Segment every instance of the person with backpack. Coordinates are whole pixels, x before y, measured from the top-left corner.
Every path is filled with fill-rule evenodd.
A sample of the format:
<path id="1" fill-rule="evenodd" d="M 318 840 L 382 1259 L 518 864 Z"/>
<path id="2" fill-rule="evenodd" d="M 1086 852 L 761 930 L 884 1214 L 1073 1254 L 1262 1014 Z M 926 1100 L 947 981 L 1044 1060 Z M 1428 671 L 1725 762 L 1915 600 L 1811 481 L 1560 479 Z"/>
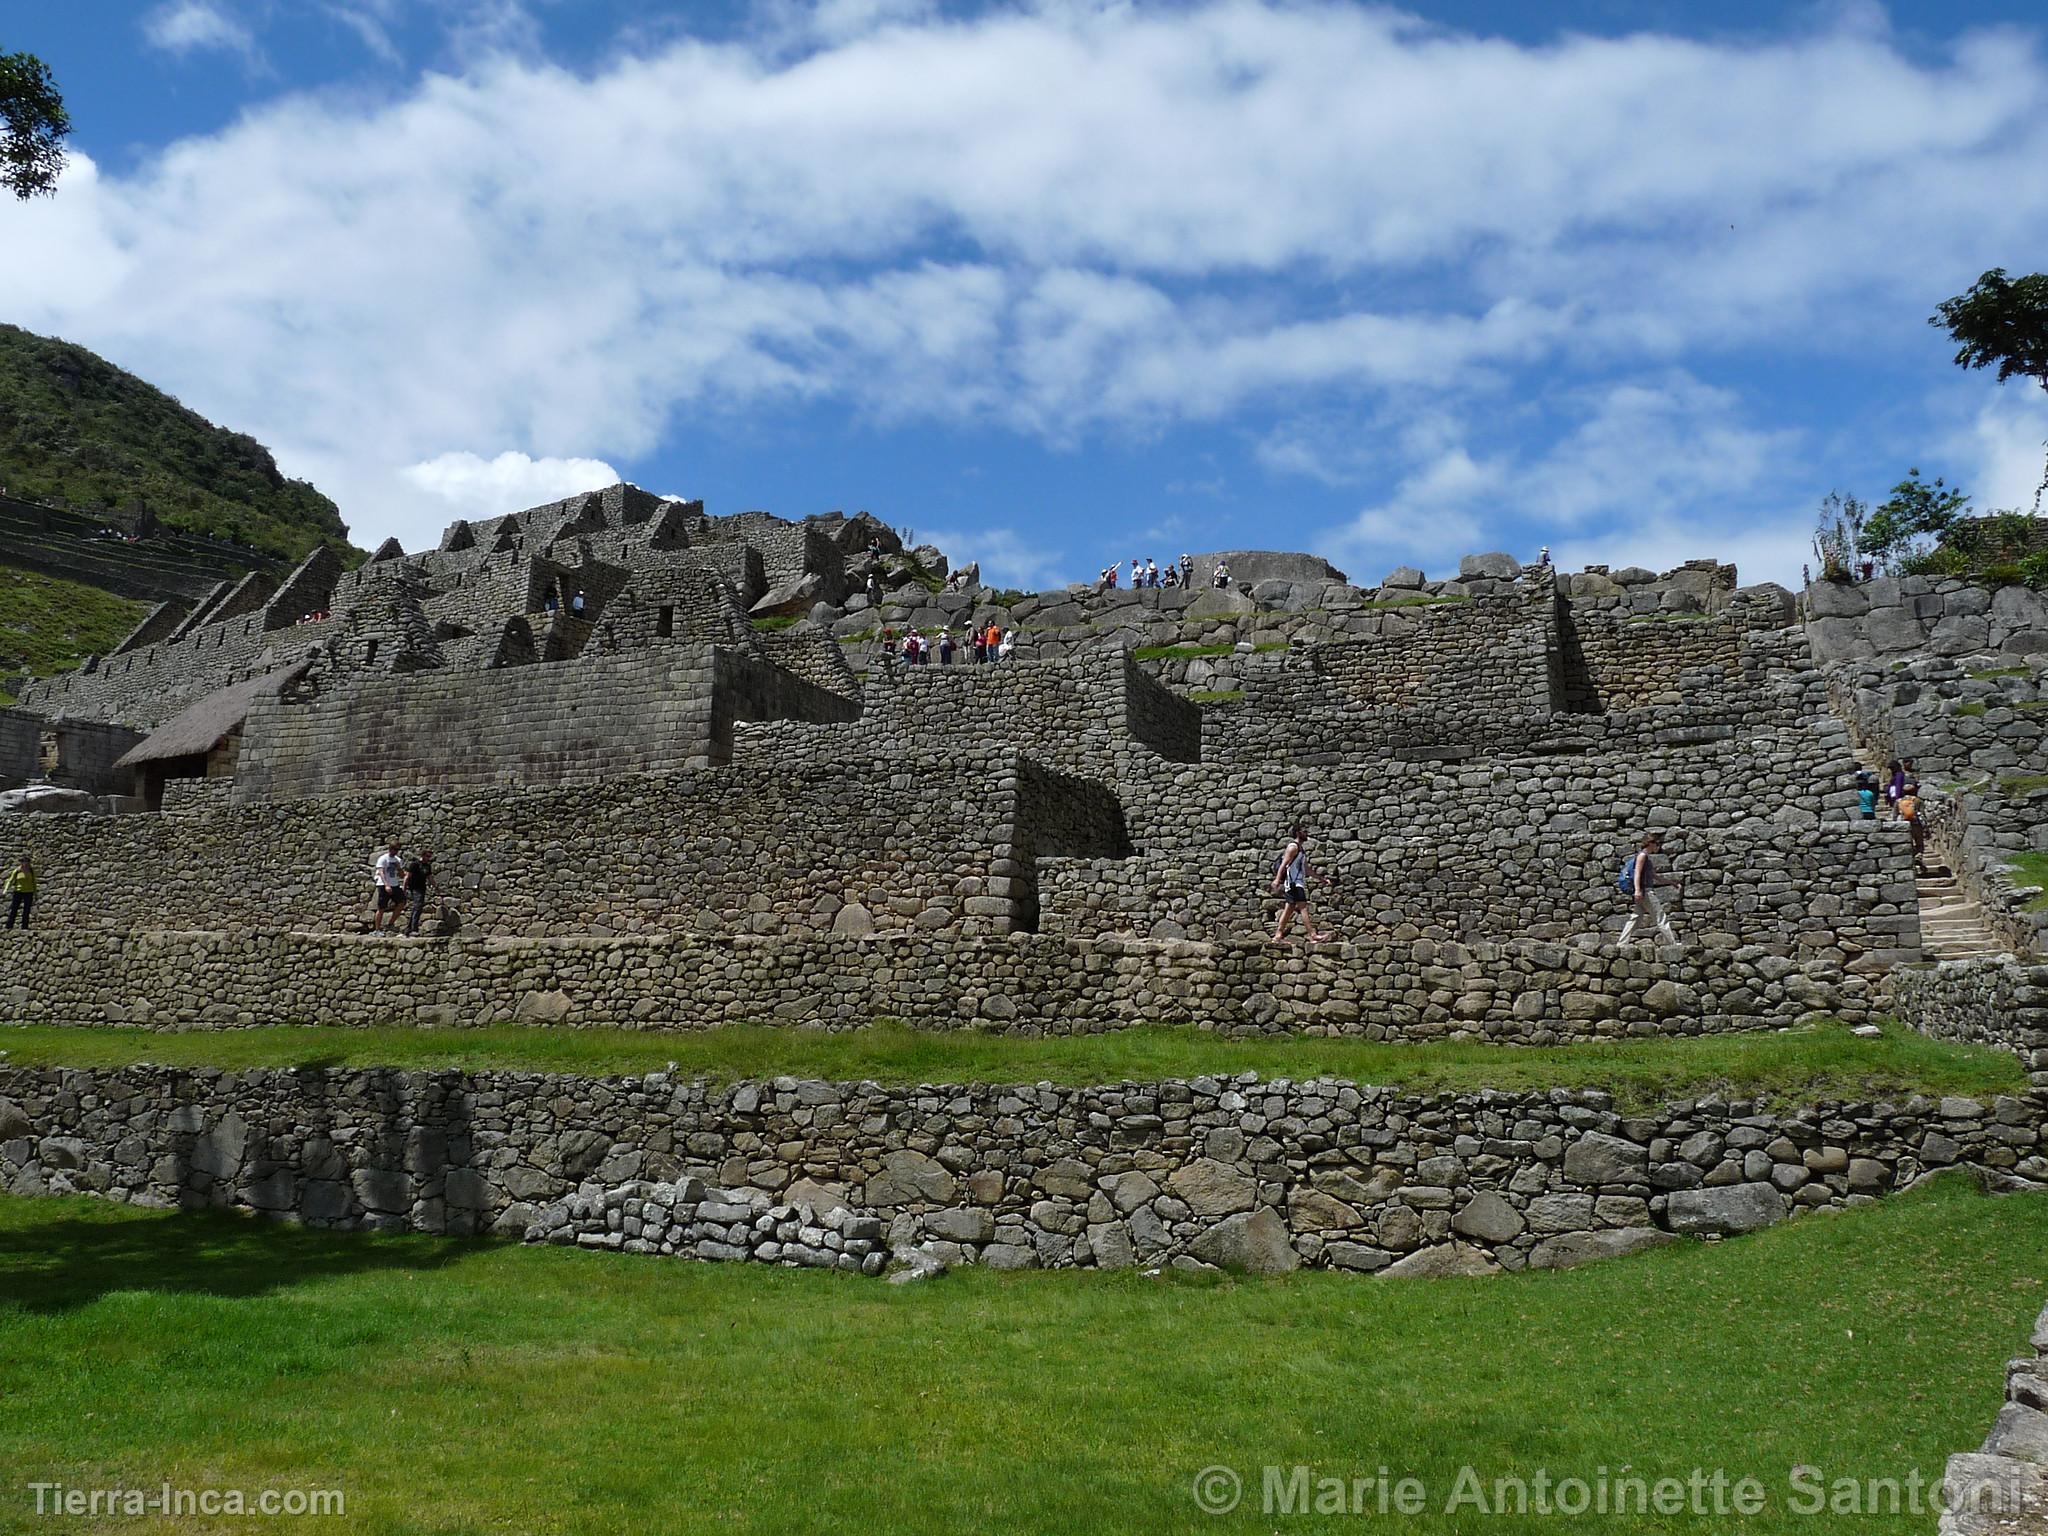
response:
<path id="1" fill-rule="evenodd" d="M 1918 782 L 1910 779 L 1905 781 L 1896 803 L 1898 814 L 1906 823 L 1910 830 L 1913 853 L 1916 859 L 1924 852 L 1924 829 L 1920 814 L 1921 805 Z"/>
<path id="2" fill-rule="evenodd" d="M 1290 839 L 1280 857 L 1270 891 L 1283 895 L 1283 905 L 1271 943 L 1282 946 L 1287 943 L 1286 934 L 1291 921 L 1298 915 L 1309 942 L 1327 942 L 1332 936 L 1317 930 L 1310 916 L 1308 887 L 1311 881 L 1326 884 L 1328 879 L 1310 865 L 1307 852 L 1307 835 L 1305 825 L 1297 823 L 1291 830 Z"/>
<path id="3" fill-rule="evenodd" d="M 1889 808 L 1897 815 L 1899 799 L 1904 792 L 1906 776 L 1903 766 L 1898 760 L 1891 760 L 1886 765 L 1885 799 Z"/>
<path id="4" fill-rule="evenodd" d="M 428 897 L 438 891 L 431 849 L 426 849 L 410 860 L 405 867 L 403 887 L 409 908 L 409 918 L 406 931 L 408 936 L 417 936 Z"/>
<path id="5" fill-rule="evenodd" d="M 1647 916 L 1661 934 L 1665 942 L 1675 944 L 1680 941 L 1657 893 L 1659 887 L 1670 887 L 1682 895 L 1683 883 L 1666 878 L 1659 872 L 1658 861 L 1662 854 L 1663 842 L 1661 833 L 1651 832 L 1645 835 L 1640 849 L 1625 860 L 1616 887 L 1632 899 L 1633 908 L 1617 942 L 1625 945 L 1632 941 L 1638 926 Z"/>

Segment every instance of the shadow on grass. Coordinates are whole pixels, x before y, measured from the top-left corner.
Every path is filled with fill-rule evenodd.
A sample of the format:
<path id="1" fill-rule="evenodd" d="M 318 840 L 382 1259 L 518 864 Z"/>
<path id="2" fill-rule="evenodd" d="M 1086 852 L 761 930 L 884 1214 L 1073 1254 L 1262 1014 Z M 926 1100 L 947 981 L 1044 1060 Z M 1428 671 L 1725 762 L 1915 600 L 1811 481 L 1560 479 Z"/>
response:
<path id="1" fill-rule="evenodd" d="M 0 1308 L 48 1314 L 83 1307 L 110 1293 L 125 1291 L 241 1298 L 261 1296 L 307 1280 L 385 1270 L 431 1272 L 490 1245 L 486 1240 L 380 1237 L 358 1232 L 316 1230 L 250 1216 L 218 1211 L 167 1211 L 142 1217 L 64 1219 L 0 1229 Z"/>

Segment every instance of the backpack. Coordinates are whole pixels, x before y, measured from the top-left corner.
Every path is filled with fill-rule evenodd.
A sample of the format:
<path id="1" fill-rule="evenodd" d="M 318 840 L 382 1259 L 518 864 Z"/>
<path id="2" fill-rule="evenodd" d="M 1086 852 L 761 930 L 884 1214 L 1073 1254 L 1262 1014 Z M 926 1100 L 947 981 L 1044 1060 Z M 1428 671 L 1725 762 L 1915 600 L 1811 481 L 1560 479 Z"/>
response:
<path id="1" fill-rule="evenodd" d="M 1634 895 L 1637 855 L 1632 853 L 1625 860 L 1616 883 L 1617 890 L 1630 895 Z"/>

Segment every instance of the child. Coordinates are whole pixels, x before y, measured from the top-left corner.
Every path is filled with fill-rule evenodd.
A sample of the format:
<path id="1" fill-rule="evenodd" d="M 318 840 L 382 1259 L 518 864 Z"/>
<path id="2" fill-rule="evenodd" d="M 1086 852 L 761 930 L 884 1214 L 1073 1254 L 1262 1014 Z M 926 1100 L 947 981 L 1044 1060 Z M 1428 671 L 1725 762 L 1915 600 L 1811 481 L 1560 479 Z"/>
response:
<path id="1" fill-rule="evenodd" d="M 1857 794 L 1861 819 L 1868 821 L 1875 820 L 1877 803 L 1877 790 L 1873 775 L 1867 770 L 1860 770 L 1857 775 Z"/>

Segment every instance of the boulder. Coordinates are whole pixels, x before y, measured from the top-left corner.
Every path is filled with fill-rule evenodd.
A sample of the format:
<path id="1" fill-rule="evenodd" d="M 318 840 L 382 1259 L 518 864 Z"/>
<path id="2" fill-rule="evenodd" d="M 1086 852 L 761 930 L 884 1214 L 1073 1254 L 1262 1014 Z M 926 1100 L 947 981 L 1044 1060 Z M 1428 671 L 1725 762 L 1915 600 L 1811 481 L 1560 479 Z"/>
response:
<path id="1" fill-rule="evenodd" d="M 1186 611 L 1189 618 L 1233 618 L 1256 613 L 1257 605 L 1249 594 L 1235 585 L 1229 589 L 1206 588 L 1189 605 Z"/>
<path id="2" fill-rule="evenodd" d="M 1604 1133 L 1589 1132 L 1571 1145 L 1564 1156 L 1564 1176 L 1574 1183 L 1592 1186 L 1643 1183 L 1647 1173 L 1647 1148 Z"/>
<path id="3" fill-rule="evenodd" d="M 1787 1213 L 1786 1201 L 1778 1189 L 1768 1182 L 1748 1182 L 1719 1187 L 1674 1191 L 1667 1197 L 1666 1221 L 1673 1232 L 1704 1235 L 1733 1235 L 1763 1228 L 1782 1220 Z"/>
<path id="4" fill-rule="evenodd" d="M 1516 558 L 1504 552 L 1495 551 L 1464 556 L 1460 561 L 1459 580 L 1490 579 L 1513 579 L 1521 574 L 1522 566 Z"/>
<path id="5" fill-rule="evenodd" d="M 1300 1258 L 1292 1244 L 1285 1224 L 1269 1207 L 1232 1215 L 1199 1235 L 1189 1247 L 1193 1256 L 1209 1264 L 1233 1272 L 1266 1276 L 1285 1275 L 1300 1266 Z"/>
<path id="6" fill-rule="evenodd" d="M 1213 1217 L 1249 1210 L 1256 1202 L 1257 1182 L 1241 1168 L 1203 1157 L 1179 1168 L 1167 1179 L 1167 1189 L 1186 1204 L 1197 1217 Z"/>
<path id="7" fill-rule="evenodd" d="M 1815 618 L 1858 618 L 1870 611 L 1869 596 L 1864 588 L 1853 583 L 1822 580 L 1807 586 L 1806 593 L 1809 611 Z"/>
<path id="8" fill-rule="evenodd" d="M 1492 1275 L 1500 1272 L 1500 1266 L 1481 1249 L 1462 1242 L 1451 1242 L 1421 1249 L 1397 1261 L 1379 1272 L 1386 1278 L 1442 1278 L 1446 1277 Z"/>
<path id="9" fill-rule="evenodd" d="M 1425 584 L 1427 578 L 1424 572 L 1413 567 L 1403 566 L 1395 569 L 1386 576 L 1380 585 L 1385 589 L 1392 589 L 1397 592 L 1419 591 Z"/>
<path id="10" fill-rule="evenodd" d="M 96 814 L 102 809 L 98 797 L 84 790 L 48 784 L 34 784 L 0 793 L 0 814 Z"/>
<path id="11" fill-rule="evenodd" d="M 912 1149 L 889 1153 L 884 1159 L 883 1170 L 868 1180 L 866 1188 L 866 1205 L 886 1206 L 918 1203 L 946 1204 L 953 1199 L 958 1187 L 956 1177 L 933 1159 Z"/>
<path id="12" fill-rule="evenodd" d="M 1249 586 L 1268 580 L 1315 583 L 1346 582 L 1347 576 L 1321 557 L 1301 552 L 1252 550 L 1237 550 L 1192 555 L 1194 578 L 1198 586 L 1207 583 L 1218 564 L 1228 565 L 1235 586 Z"/>
<path id="13" fill-rule="evenodd" d="M 824 595 L 824 583 L 816 574 L 807 574 L 794 580 L 773 588 L 752 605 L 748 613 L 753 618 L 780 617 L 807 614 Z"/>
<path id="14" fill-rule="evenodd" d="M 1451 1229 L 1458 1234 L 1492 1244 L 1510 1242 L 1525 1230 L 1526 1222 L 1522 1215 L 1497 1192 L 1485 1191 L 1475 1196 L 1451 1221 Z"/>
<path id="15" fill-rule="evenodd" d="M 1622 1256 L 1675 1242 L 1674 1235 L 1652 1228 L 1626 1228 L 1565 1234 L 1540 1243 L 1530 1252 L 1529 1267 L 1540 1269 L 1562 1269 L 1597 1260 Z"/>

